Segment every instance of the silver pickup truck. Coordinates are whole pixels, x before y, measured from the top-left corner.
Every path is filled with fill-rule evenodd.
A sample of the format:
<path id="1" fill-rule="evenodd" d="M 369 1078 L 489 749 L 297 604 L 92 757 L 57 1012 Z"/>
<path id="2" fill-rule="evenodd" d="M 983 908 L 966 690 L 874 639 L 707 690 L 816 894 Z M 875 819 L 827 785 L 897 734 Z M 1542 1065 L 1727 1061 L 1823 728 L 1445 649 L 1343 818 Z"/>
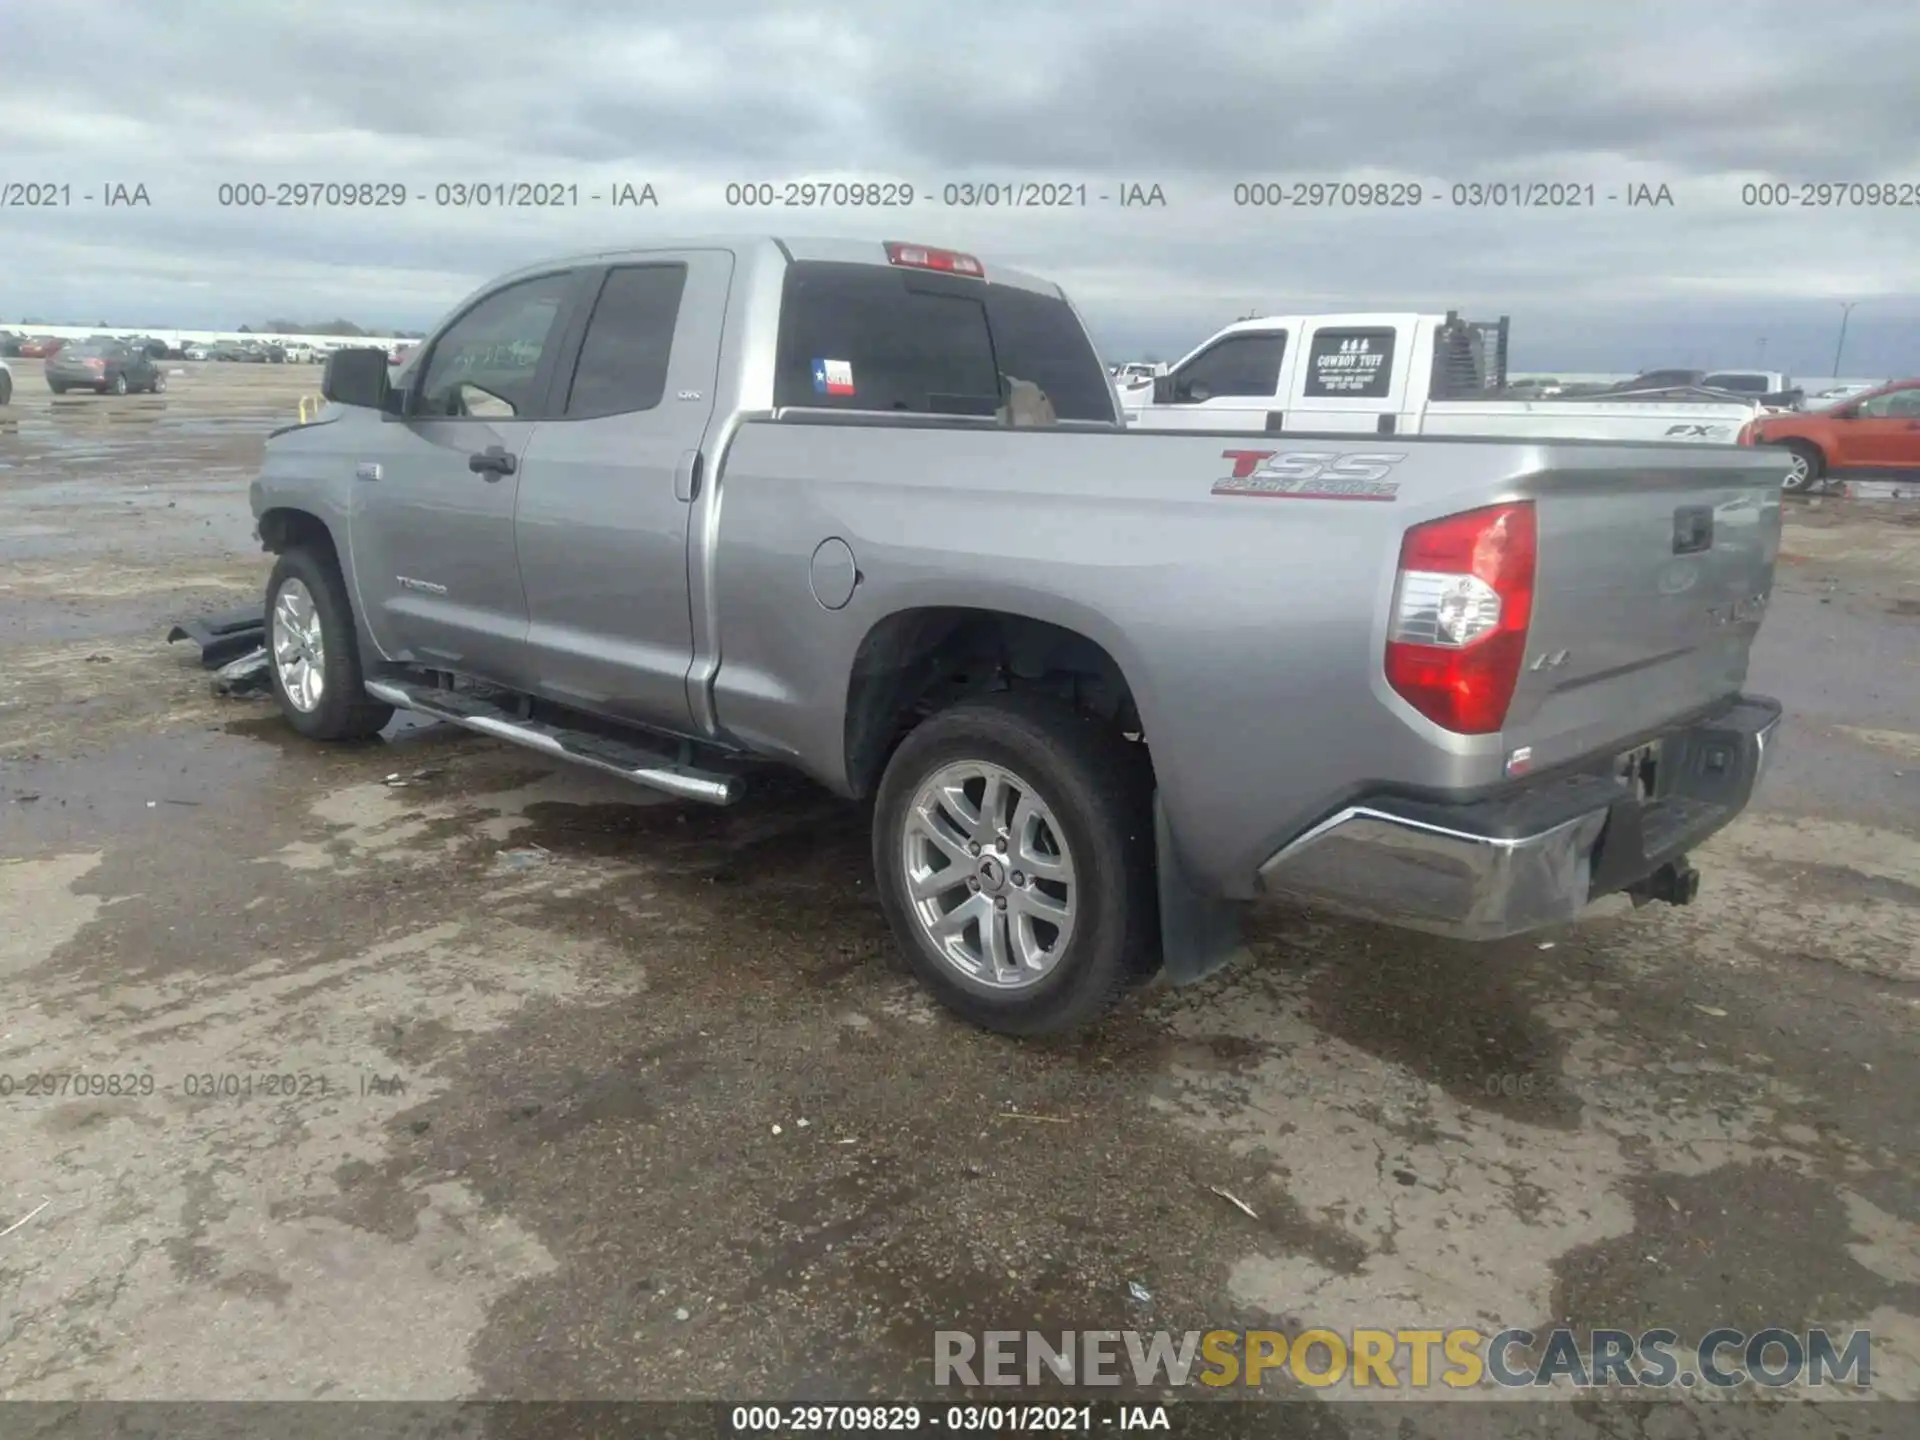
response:
<path id="1" fill-rule="evenodd" d="M 1609 892 L 1685 904 L 1699 883 L 1686 853 L 1746 805 L 1781 711 L 1741 690 L 1776 564 L 1785 460 L 1749 447 L 1353 435 L 1127 432 L 1111 381 L 1064 293 L 1045 280 L 923 245 L 764 239 L 702 240 L 552 261 L 500 278 L 463 302 L 392 379 L 381 351 L 336 352 L 316 420 L 274 434 L 250 498 L 263 545 L 278 555 L 265 598 L 275 696 L 294 729 L 321 741 L 372 735 L 403 708 L 590 766 L 693 802 L 730 804 L 765 764 L 792 766 L 838 794 L 872 801 L 872 857 L 886 913 L 912 966 L 942 1001 L 979 1024 L 1017 1034 L 1084 1023 L 1131 982 L 1195 979 L 1237 953 L 1243 904 L 1273 895 L 1440 936 L 1488 940 L 1567 920 Z"/>

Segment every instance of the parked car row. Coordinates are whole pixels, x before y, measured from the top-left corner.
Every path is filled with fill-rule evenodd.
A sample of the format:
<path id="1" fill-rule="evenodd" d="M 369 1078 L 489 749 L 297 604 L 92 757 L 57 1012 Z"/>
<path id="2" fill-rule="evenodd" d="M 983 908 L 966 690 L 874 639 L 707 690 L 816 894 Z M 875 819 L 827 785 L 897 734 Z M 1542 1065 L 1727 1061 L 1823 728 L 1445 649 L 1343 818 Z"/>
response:
<path id="1" fill-rule="evenodd" d="M 89 341 L 117 341 L 141 348 L 150 358 L 195 361 L 218 359 L 244 362 L 321 364 L 338 346 L 363 343 L 352 339 L 321 345 L 306 342 L 257 339 L 214 342 L 171 342 L 147 335 L 113 335 L 101 333 L 87 337 Z M 0 330 L 0 356 L 28 359 L 45 359 L 72 342 L 64 338 Z"/>
<path id="2" fill-rule="evenodd" d="M 20 335 L 10 332 L 0 332 L 0 356 L 28 359 L 43 359 L 56 352 L 67 342 L 60 337 Z"/>

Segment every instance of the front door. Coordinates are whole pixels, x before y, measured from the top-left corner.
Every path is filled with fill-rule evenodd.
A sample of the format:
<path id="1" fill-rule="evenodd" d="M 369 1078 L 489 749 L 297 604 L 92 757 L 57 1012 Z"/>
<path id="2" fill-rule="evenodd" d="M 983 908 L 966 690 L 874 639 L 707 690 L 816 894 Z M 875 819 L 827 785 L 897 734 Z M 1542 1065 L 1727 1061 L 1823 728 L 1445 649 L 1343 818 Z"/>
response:
<path id="1" fill-rule="evenodd" d="M 381 652 L 390 660 L 455 671 L 505 684 L 516 684 L 524 672 L 527 606 L 515 553 L 513 528 L 524 452 L 542 414 L 580 272 L 564 271 L 511 283 L 473 304 L 436 338 L 403 398 L 403 413 L 373 428 L 366 454 L 358 455 L 348 522 L 361 608 Z"/>
<path id="2" fill-rule="evenodd" d="M 1890 479 L 1920 477 L 1920 386 L 1886 392 L 1861 402 L 1851 419 L 1839 421 L 1834 427 L 1839 443 L 1834 469 L 1858 472 L 1864 479 L 1879 476 Z"/>
<path id="3" fill-rule="evenodd" d="M 619 719 L 684 731 L 693 725 L 685 682 L 692 658 L 687 545 L 695 486 L 710 479 L 700 453 L 711 414 L 733 262 L 726 250 L 665 251 L 599 272 L 576 364 L 555 386 L 555 418 L 537 428 L 522 474 L 516 535 L 530 619 L 529 648 L 539 657 L 538 692 L 552 699 Z"/>

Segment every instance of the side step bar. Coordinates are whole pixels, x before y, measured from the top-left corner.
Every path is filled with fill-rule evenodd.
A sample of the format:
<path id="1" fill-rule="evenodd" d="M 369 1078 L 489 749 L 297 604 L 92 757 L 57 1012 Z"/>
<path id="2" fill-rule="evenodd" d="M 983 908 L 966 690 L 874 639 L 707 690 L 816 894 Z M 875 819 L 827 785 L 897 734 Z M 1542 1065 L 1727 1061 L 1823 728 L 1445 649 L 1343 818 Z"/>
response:
<path id="1" fill-rule="evenodd" d="M 737 774 L 696 768 L 639 745 L 514 716 L 497 706 L 467 694 L 398 681 L 369 679 L 364 685 L 369 696 L 398 708 L 435 718 L 656 789 L 679 798 L 720 806 L 734 804 L 745 792 L 745 780 Z"/>

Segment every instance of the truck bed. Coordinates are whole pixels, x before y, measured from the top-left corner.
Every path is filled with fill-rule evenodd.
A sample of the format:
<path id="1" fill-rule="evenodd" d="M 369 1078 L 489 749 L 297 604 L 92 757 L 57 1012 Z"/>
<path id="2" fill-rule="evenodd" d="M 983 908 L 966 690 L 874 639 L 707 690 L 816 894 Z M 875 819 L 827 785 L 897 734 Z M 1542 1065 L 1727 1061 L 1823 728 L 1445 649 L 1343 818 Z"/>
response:
<path id="1" fill-rule="evenodd" d="M 1261 862 L 1348 797 L 1385 786 L 1459 797 L 1499 789 L 1513 751 L 1525 747 L 1534 773 L 1583 761 L 1738 692 L 1777 550 L 1782 461 L 1736 448 L 1558 441 L 1533 444 L 1433 437 L 1004 429 L 835 417 L 832 421 L 755 420 L 740 427 L 705 503 L 716 509 L 710 614 L 721 618 L 702 641 L 718 659 L 712 701 L 719 726 L 745 744 L 784 755 L 829 785 L 846 788 L 845 682 L 870 627 L 902 609 L 1001 608 L 1075 630 L 1105 648 L 1125 676 L 1139 708 L 1168 819 L 1185 863 L 1229 898 L 1251 898 Z M 1381 662 L 1402 537 L 1416 523 L 1505 500 L 1534 500 L 1539 516 L 1539 583 L 1528 661 L 1504 734 L 1455 736 L 1415 713 L 1386 685 Z M 1215 490 L 1245 452 L 1385 458 L 1393 489 L 1385 497 Z M 829 620 L 809 592 L 808 554 L 819 536 L 837 536 L 853 551 L 863 583 Z M 1675 555 L 1676 524 L 1712 519 L 1708 547 Z"/>

